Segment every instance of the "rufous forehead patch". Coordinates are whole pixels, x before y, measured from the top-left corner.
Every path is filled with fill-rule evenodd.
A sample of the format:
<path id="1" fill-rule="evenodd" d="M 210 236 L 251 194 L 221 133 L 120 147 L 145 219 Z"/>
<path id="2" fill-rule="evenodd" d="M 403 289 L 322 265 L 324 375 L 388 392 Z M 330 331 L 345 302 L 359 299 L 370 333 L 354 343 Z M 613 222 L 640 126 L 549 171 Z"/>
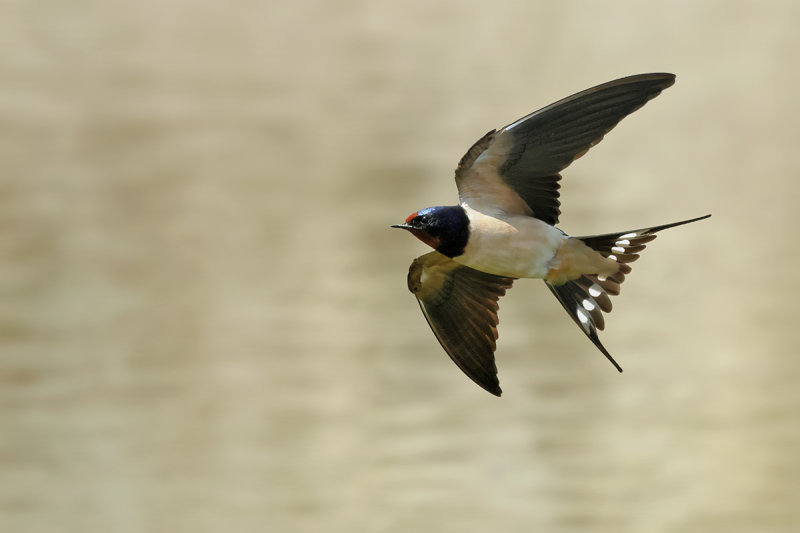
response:
<path id="1" fill-rule="evenodd" d="M 407 223 L 409 222 L 417 216 L 418 216 L 418 212 L 414 212 L 407 217 L 405 221 Z"/>

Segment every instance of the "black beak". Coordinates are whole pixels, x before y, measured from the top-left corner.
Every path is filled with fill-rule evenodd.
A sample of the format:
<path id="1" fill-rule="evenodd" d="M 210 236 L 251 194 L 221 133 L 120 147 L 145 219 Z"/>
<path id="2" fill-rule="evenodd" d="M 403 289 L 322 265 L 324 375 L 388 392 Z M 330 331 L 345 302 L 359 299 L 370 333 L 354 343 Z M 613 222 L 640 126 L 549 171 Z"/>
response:
<path id="1" fill-rule="evenodd" d="M 392 228 L 396 228 L 405 229 L 407 230 L 412 229 L 412 226 L 411 226 L 406 223 L 402 223 L 404 224 L 399 224 L 391 225 Z"/>

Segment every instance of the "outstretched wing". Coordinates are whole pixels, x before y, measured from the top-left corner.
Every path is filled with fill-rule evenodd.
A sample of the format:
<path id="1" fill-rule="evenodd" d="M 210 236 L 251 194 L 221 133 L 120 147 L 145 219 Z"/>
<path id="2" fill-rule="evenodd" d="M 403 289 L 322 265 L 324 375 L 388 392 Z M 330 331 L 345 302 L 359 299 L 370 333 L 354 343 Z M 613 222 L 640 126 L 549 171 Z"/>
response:
<path id="1" fill-rule="evenodd" d="M 472 146 L 456 168 L 456 180 L 461 201 L 476 209 L 486 212 L 500 211 L 533 216 L 555 226 L 560 215 L 559 188 L 560 172 L 596 144 L 625 117 L 641 107 L 648 101 L 673 84 L 675 79 L 674 74 L 656 73 L 632 76 L 605 83 L 570 96 L 532 113 L 498 131 L 491 131 Z"/>
<path id="2" fill-rule="evenodd" d="M 498 300 L 512 285 L 514 278 L 491 275 L 459 264 L 436 251 L 417 257 L 411 264 L 408 275 L 408 288 L 415 295 L 426 319 L 443 348 L 464 373 L 484 389 L 497 396 L 501 394 L 494 357 L 496 345 L 498 317 Z"/>

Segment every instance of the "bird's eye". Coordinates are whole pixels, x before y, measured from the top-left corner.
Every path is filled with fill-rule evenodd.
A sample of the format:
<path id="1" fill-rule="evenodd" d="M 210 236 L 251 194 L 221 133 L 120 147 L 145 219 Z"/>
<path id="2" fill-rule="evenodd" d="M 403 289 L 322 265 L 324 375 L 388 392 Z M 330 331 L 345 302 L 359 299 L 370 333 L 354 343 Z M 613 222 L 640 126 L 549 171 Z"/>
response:
<path id="1" fill-rule="evenodd" d="M 427 224 L 428 222 L 428 217 L 425 215 L 421 215 L 416 218 L 417 222 L 421 224 Z"/>

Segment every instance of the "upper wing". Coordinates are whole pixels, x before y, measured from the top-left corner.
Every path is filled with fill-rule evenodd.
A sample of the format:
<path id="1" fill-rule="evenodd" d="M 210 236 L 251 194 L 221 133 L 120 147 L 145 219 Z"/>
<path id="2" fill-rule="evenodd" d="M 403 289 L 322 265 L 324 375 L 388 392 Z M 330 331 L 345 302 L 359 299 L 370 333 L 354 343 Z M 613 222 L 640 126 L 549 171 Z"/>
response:
<path id="1" fill-rule="evenodd" d="M 596 144 L 626 116 L 635 111 L 675 82 L 674 74 L 656 73 L 632 76 L 605 83 L 570 96 L 530 114 L 498 131 L 489 132 L 473 146 L 461 160 L 456 170 L 456 181 L 461 201 L 477 209 L 534 216 L 552 225 L 556 224 L 560 215 L 559 188 L 560 172 Z"/>
<path id="2" fill-rule="evenodd" d="M 442 346 L 454 362 L 476 383 L 489 392 L 497 396 L 501 395 L 494 358 L 496 344 L 498 319 L 497 314 L 499 298 L 512 286 L 513 279 L 484 273 L 459 264 L 436 251 L 417 257 L 411 264 L 408 275 L 408 288 L 417 298 L 425 318 Z"/>

